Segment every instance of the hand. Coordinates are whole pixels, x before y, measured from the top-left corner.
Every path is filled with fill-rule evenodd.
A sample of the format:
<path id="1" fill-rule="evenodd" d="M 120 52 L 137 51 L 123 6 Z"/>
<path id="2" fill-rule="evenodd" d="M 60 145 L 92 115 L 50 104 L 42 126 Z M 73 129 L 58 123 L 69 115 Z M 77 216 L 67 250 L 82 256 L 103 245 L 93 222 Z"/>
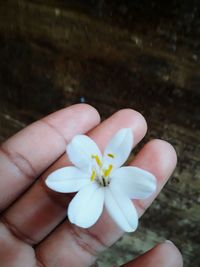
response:
<path id="1" fill-rule="evenodd" d="M 85 104 L 79 104 L 56 112 L 27 127 L 4 143 L 0 149 L 0 208 L 1 212 L 0 233 L 0 262 L 2 267 L 37 267 L 41 266 L 52 267 L 85 267 L 92 264 L 100 252 L 111 245 L 123 234 L 104 211 L 99 221 L 91 229 L 84 229 L 73 226 L 65 219 L 67 204 L 72 196 L 68 194 L 59 194 L 47 189 L 43 181 L 51 171 L 69 164 L 64 153 L 66 145 L 73 136 L 79 133 L 88 133 L 98 144 L 102 149 L 118 129 L 125 127 L 133 128 L 136 144 L 142 139 L 146 132 L 147 127 L 144 118 L 138 112 L 128 109 L 119 111 L 103 122 L 99 124 L 99 116 L 95 109 Z M 140 217 L 160 191 L 173 171 L 176 164 L 176 154 L 172 146 L 163 140 L 153 140 L 146 144 L 130 164 L 137 166 L 153 173 L 158 179 L 158 188 L 156 194 L 147 200 L 134 202 Z M 172 243 L 166 242 L 157 246 L 150 251 L 124 266 L 129 267 L 156 267 L 161 266 L 182 267 L 182 259 L 176 247 Z"/>

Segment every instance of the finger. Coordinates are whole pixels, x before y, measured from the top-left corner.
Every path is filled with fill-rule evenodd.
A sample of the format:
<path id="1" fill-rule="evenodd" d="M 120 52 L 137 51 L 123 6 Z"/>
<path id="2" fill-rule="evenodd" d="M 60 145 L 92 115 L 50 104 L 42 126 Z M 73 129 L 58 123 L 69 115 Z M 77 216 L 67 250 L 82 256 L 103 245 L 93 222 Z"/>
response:
<path id="1" fill-rule="evenodd" d="M 167 142 L 163 140 L 158 139 L 154 139 L 147 143 L 139 153 L 131 164 L 132 165 L 146 170 L 155 175 L 157 179 L 157 187 L 156 192 L 146 199 L 140 200 L 135 200 L 134 202 L 137 208 L 139 216 L 141 216 L 151 204 L 156 197 L 162 189 L 174 170 L 176 166 L 177 162 L 177 157 L 176 152 L 173 147 Z"/>
<path id="2" fill-rule="evenodd" d="M 42 178 L 14 205 L 4 214 L 4 222 L 11 226 L 19 236 L 28 242 L 34 244 L 39 242 L 59 223 L 66 217 L 66 212 L 67 204 L 70 200 L 70 194 L 60 194 L 47 189 L 43 184 L 42 179 L 46 179 L 47 175 L 54 170 L 69 164 L 66 159 L 66 156 L 63 156 L 43 174 Z M 135 143 L 139 142 L 146 132 L 146 123 L 143 117 L 138 112 L 131 110 L 123 110 L 116 113 L 92 130 L 89 134 L 98 144 L 102 148 L 106 145 L 108 141 L 119 128 L 124 127 L 132 127 L 135 135 Z"/>
<path id="3" fill-rule="evenodd" d="M 183 266 L 183 262 L 182 257 L 179 251 L 176 246 L 172 243 L 168 241 L 158 245 L 149 251 L 130 262 L 122 266 L 123 267 L 181 267 Z"/>
<path id="4" fill-rule="evenodd" d="M 84 104 L 78 104 L 54 113 L 30 125 L 12 137 L 0 147 L 0 211 L 6 207 L 30 185 L 38 175 L 39 175 L 61 155 L 65 150 L 66 143 L 76 134 L 86 132 L 97 124 L 99 123 L 99 116 L 96 110 L 88 105 Z"/>
<path id="5" fill-rule="evenodd" d="M 42 262 L 50 267 L 53 266 L 59 266 L 59 262 L 61 261 L 69 263 L 69 266 L 73 266 L 82 267 L 87 266 L 93 263 L 97 255 L 116 241 L 123 233 L 111 219 L 105 211 L 95 225 L 89 229 L 80 228 L 70 224 L 68 221 L 63 222 L 51 235 L 38 246 L 37 252 Z M 173 171 L 176 164 L 176 154 L 172 146 L 165 141 L 157 140 L 153 140 L 144 146 L 136 158 L 131 164 L 152 172 L 157 177 L 157 191 L 153 198 L 159 193 Z M 140 216 L 144 211 L 152 202 L 152 197 L 147 200 L 135 205 Z M 60 248 L 58 253 L 57 249 L 58 243 Z"/>

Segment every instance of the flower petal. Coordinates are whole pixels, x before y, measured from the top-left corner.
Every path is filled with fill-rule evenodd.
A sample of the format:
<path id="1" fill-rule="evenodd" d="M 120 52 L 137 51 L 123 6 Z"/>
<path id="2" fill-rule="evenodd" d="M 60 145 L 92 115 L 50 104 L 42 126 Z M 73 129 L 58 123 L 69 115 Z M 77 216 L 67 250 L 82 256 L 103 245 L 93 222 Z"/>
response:
<path id="1" fill-rule="evenodd" d="M 154 175 L 142 169 L 135 167 L 127 166 L 129 167 L 122 167 L 117 169 L 112 172 L 110 177 L 111 179 L 111 184 L 114 184 L 130 198 L 133 199 L 143 199 L 149 197 L 156 189 L 156 179 Z"/>
<path id="2" fill-rule="evenodd" d="M 83 170 L 88 171 L 89 166 L 94 162 L 93 156 L 98 156 L 99 159 L 102 160 L 102 156 L 100 151 L 98 147 L 94 141 L 92 139 L 85 135 L 76 135 L 67 146 L 66 150 L 69 158 L 72 163 L 79 168 Z"/>
<path id="3" fill-rule="evenodd" d="M 55 191 L 63 193 L 67 193 L 79 191 L 82 188 L 90 183 L 89 176 L 85 173 L 84 173 L 77 168 L 75 167 L 65 167 L 57 170 L 53 172 L 49 175 L 45 181 L 45 182 L 47 186 Z"/>
<path id="4" fill-rule="evenodd" d="M 111 217 L 121 229 L 127 232 L 130 232 L 135 231 L 138 225 L 138 215 L 136 210 L 132 202 L 128 197 L 123 194 L 117 189 L 119 188 L 114 188 L 114 186 L 106 188 L 105 197 L 105 206 L 107 209 Z"/>
<path id="5" fill-rule="evenodd" d="M 94 182 L 79 191 L 72 200 L 69 205 L 68 210 L 68 217 L 71 222 L 83 228 L 87 228 L 92 226 L 92 225 L 96 223 L 96 222 L 100 216 L 103 210 L 104 198 L 104 188 L 101 187 Z"/>
<path id="6" fill-rule="evenodd" d="M 119 130 L 110 141 L 107 146 L 104 153 L 103 158 L 104 166 L 106 162 L 107 165 L 113 165 L 113 168 L 117 168 L 124 164 L 124 163 L 127 159 L 132 149 L 133 143 L 133 134 L 131 129 L 129 128 L 124 128 L 120 130 Z"/>

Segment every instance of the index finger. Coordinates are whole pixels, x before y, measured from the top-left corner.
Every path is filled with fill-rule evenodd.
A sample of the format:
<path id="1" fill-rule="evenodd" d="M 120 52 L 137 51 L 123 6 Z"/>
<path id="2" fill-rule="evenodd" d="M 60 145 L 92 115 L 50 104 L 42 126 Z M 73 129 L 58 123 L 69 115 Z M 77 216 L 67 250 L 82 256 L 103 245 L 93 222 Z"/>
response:
<path id="1" fill-rule="evenodd" d="M 84 133 L 88 131 L 99 123 L 99 116 L 96 110 L 91 106 L 84 104 L 77 104 L 54 113 L 32 124 L 21 131 L 6 141 L 0 148 L 0 211 L 4 209 L 24 191 L 27 187 L 31 185 L 38 176 L 60 156 L 64 153 L 67 142 L 75 135 L 80 133 Z"/>

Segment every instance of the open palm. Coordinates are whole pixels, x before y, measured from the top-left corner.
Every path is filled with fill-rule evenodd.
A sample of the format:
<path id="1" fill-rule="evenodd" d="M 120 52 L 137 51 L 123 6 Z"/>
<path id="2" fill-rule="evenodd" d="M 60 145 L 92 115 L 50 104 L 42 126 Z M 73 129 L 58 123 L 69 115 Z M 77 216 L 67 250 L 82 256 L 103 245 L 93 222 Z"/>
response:
<path id="1" fill-rule="evenodd" d="M 100 253 L 114 243 L 123 233 L 114 223 L 105 211 L 99 221 L 92 227 L 88 229 L 82 229 L 70 224 L 66 217 L 66 208 L 73 195 L 56 193 L 50 190 L 45 186 L 44 181 L 50 172 L 56 169 L 70 164 L 64 153 L 66 145 L 75 134 L 86 133 L 93 138 L 102 150 L 115 132 L 122 128 L 133 128 L 136 144 L 142 139 L 146 132 L 147 127 L 144 119 L 140 113 L 130 109 L 120 110 L 102 123 L 99 123 L 99 115 L 95 109 L 85 104 L 78 104 L 52 114 L 34 123 L 15 135 L 3 144 L 0 149 L 0 209 L 1 213 L 0 230 L 0 266 L 5 267 L 86 267 L 91 265 Z M 162 188 L 173 171 L 176 164 L 176 154 L 172 146 L 163 140 L 153 140 L 146 144 L 130 164 L 146 170 L 156 175 L 158 185 L 157 192 L 150 198 L 140 201 L 134 201 L 138 214 L 142 215 Z M 124 266 L 129 267 L 156 267 L 161 266 L 182 267 L 182 260 L 180 254 L 174 245 L 169 242 L 165 242 L 133 261 Z"/>

